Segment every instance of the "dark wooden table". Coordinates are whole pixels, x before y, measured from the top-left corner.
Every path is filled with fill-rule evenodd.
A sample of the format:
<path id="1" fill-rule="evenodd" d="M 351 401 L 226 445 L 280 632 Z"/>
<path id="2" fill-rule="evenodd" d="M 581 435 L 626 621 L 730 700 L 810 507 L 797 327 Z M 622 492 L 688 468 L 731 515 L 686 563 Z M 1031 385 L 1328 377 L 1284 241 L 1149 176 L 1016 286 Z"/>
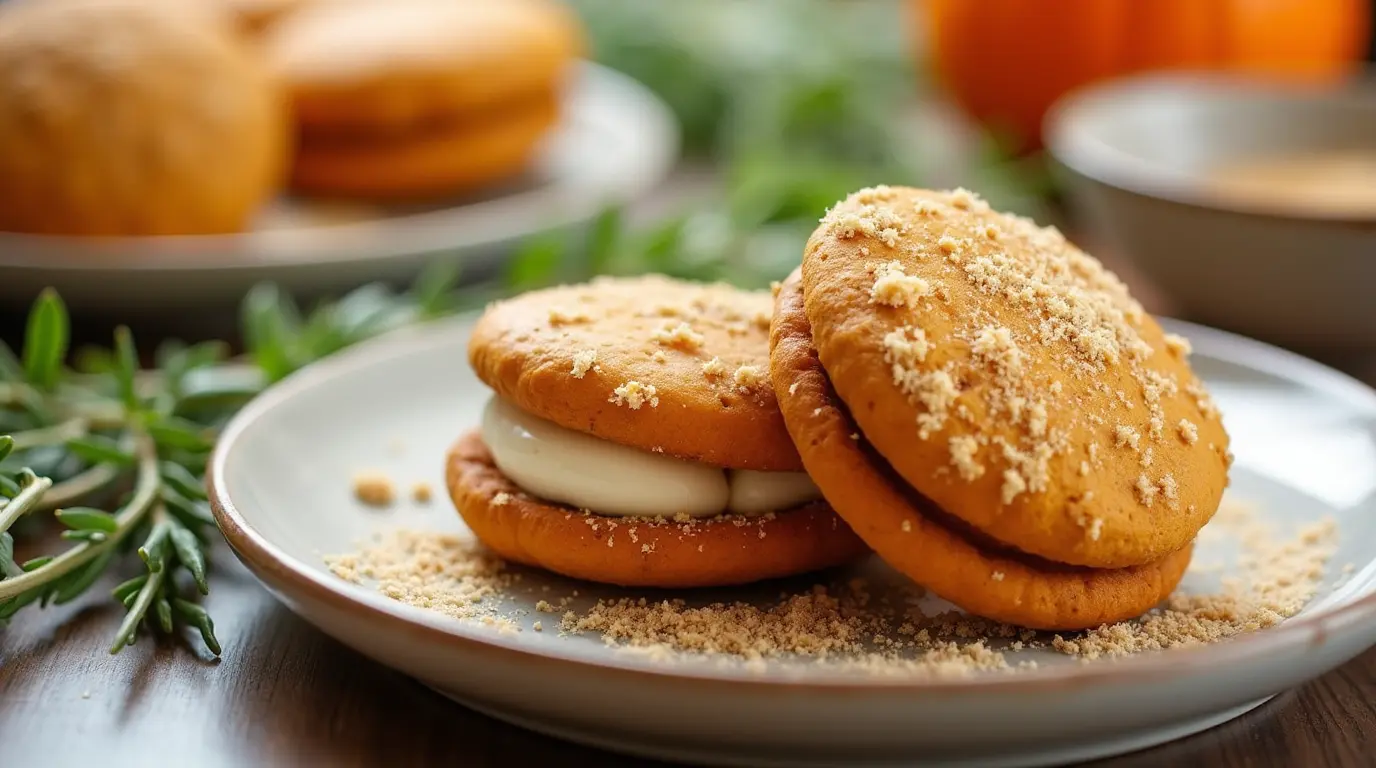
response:
<path id="1" fill-rule="evenodd" d="M 473 713 L 338 644 L 277 604 L 223 546 L 215 555 L 216 572 L 208 604 L 225 651 L 222 660 L 200 659 L 173 641 L 142 641 L 113 658 L 105 652 L 122 614 L 104 595 L 117 576 L 82 603 L 42 612 L 29 609 L 0 634 L 0 768 L 15 766 L 145 766 L 167 763 L 209 768 L 224 766 L 407 766 L 444 765 L 489 766 L 552 764 L 627 766 L 647 763 L 557 741 Z M 1375 648 L 1349 664 L 1226 725 L 1170 745 L 1099 763 L 1118 768 L 1157 766 L 1376 766 L 1376 652 Z M 1153 311 L 1169 309 L 1123 265 L 1115 265 Z M 87 333 L 93 341 L 106 331 Z"/>

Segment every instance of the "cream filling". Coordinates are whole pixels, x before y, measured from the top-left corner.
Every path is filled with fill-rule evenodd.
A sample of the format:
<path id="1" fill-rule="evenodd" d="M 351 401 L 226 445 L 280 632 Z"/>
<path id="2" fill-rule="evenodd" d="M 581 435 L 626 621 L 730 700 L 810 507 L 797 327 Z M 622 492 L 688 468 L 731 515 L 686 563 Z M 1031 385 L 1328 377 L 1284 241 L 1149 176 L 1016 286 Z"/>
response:
<path id="1" fill-rule="evenodd" d="M 710 517 L 726 513 L 757 516 L 821 498 L 820 492 L 805 473 L 728 470 L 627 447 L 562 427 L 532 415 L 499 398 L 491 398 L 483 411 L 481 435 L 499 470 L 524 491 L 536 497 L 611 516 Z"/>

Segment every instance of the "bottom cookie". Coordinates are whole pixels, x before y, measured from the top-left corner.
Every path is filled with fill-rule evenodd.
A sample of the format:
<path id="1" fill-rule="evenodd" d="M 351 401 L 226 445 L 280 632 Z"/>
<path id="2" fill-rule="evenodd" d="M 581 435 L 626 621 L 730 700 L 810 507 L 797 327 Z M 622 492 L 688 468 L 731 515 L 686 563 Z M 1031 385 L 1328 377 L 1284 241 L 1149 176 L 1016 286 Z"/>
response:
<path id="1" fill-rule="evenodd" d="M 869 549 L 825 503 L 817 502 L 757 518 L 733 516 L 683 520 L 602 516 L 539 500 L 524 493 L 499 471 L 477 431 L 458 439 L 446 458 L 446 485 L 454 505 L 477 538 L 504 559 L 584 580 L 623 586 L 682 588 L 735 585 L 805 573 L 845 564 L 868 554 Z"/>
<path id="2" fill-rule="evenodd" d="M 804 310 L 800 275 L 796 270 L 779 291 L 771 332 L 771 377 L 786 424 L 809 474 L 831 504 L 861 538 L 890 565 L 935 594 L 976 615 L 1034 629 L 1068 631 L 1088 628 L 1138 617 L 1165 599 L 1176 588 L 1191 559 L 1192 545 L 1146 565 L 1117 569 L 1093 569 L 1059 564 L 978 542 L 912 489 L 860 439 L 858 428 L 837 396 L 813 348 L 811 328 Z"/>
<path id="3" fill-rule="evenodd" d="M 292 189 L 306 194 L 399 202 L 424 200 L 469 192 L 517 175 L 527 164 L 541 141 L 558 121 L 560 110 L 556 93 L 546 97 L 468 121 L 447 125 L 432 125 L 414 133 L 373 137 L 330 137 L 311 135 L 303 137 L 297 149 L 291 176 Z"/>

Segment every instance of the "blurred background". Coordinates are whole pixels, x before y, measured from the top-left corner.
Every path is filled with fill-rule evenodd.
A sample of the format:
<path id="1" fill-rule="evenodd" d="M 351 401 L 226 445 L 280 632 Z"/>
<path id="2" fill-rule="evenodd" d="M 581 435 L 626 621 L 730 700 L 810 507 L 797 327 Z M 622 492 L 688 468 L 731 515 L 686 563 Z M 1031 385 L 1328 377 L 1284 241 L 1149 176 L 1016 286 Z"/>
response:
<path id="1" fill-rule="evenodd" d="M 0 0 L 0 313 L 5 341 L 18 345 L 27 309 L 43 288 L 56 288 L 73 314 L 79 343 L 106 343 L 115 324 L 130 323 L 141 338 L 241 338 L 240 325 L 269 303 L 305 330 L 312 308 L 326 306 L 332 348 L 414 318 L 473 305 L 495 295 L 598 273 L 650 271 L 763 287 L 797 265 L 803 242 L 827 207 L 858 187 L 879 183 L 972 188 L 998 207 L 1056 225 L 1122 275 L 1152 310 L 1237 331 L 1359 369 L 1376 346 L 1376 304 L 1366 294 L 1376 275 L 1376 92 L 1373 0 L 700 0 L 691 3 L 591 0 Z"/>

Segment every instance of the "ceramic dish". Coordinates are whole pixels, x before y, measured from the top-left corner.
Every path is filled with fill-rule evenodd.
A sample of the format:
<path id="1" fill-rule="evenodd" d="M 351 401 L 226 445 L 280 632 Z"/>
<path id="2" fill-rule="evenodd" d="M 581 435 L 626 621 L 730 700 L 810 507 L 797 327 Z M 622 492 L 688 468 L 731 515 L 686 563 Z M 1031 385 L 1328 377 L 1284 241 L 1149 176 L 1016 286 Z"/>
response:
<path id="1" fill-rule="evenodd" d="M 1314 153 L 1350 151 L 1376 156 L 1376 76 L 1341 87 L 1311 88 L 1264 83 L 1235 76 L 1148 75 L 1093 86 L 1065 97 L 1046 118 L 1047 147 L 1067 181 L 1071 205 L 1092 228 L 1178 303 L 1182 316 L 1319 356 L 1376 351 L 1376 303 L 1370 302 L 1367 288 L 1376 278 L 1376 217 L 1351 211 L 1326 215 L 1220 194 L 1208 180 L 1213 169 L 1231 163 Z"/>
<path id="2" fill-rule="evenodd" d="M 238 235 L 115 239 L 106 242 L 0 233 L 0 302 L 26 307 L 43 287 L 55 286 L 68 303 L 85 311 L 107 310 L 119 312 L 235 306 L 252 284 L 270 279 L 298 294 L 313 295 L 347 289 L 377 279 L 408 279 L 433 257 L 459 258 L 470 271 L 493 265 L 520 239 L 538 232 L 577 225 L 591 219 L 604 205 L 637 200 L 667 176 L 678 156 L 678 134 L 675 120 L 660 100 L 636 81 L 598 65 L 586 62 L 567 88 L 565 118 L 547 140 L 525 176 L 480 197 L 428 208 L 388 209 L 354 205 L 282 200 L 265 212 L 255 231 Z"/>
<path id="3" fill-rule="evenodd" d="M 351 477 L 362 468 L 379 468 L 402 482 L 424 480 L 442 489 L 442 455 L 455 436 L 475 424 L 488 391 L 470 374 L 464 350 L 472 319 L 462 318 L 380 339 L 301 371 L 250 404 L 230 423 L 213 456 L 208 477 L 214 513 L 237 557 L 288 607 L 343 643 L 484 713 L 549 734 L 638 755 L 717 764 L 780 765 L 1041 765 L 1096 757 L 1150 746 L 1213 726 L 1346 661 L 1376 642 L 1376 393 L 1351 379 L 1294 355 L 1219 331 L 1175 322 L 1167 326 L 1193 340 L 1195 368 L 1210 384 L 1233 436 L 1237 460 L 1231 490 L 1259 503 L 1268 521 L 1285 526 L 1332 514 L 1338 524 L 1338 547 L 1312 604 L 1280 627 L 1217 644 L 1088 664 L 1046 651 L 1010 652 L 1010 658 L 1041 661 L 1036 670 L 958 678 L 887 677 L 835 670 L 805 660 L 742 664 L 666 662 L 612 648 L 596 636 L 532 630 L 533 610 L 514 633 L 404 605 L 330 573 L 322 559 L 352 549 L 368 536 L 404 527 L 456 532 L 465 530 L 443 494 L 426 506 L 363 507 L 352 495 Z M 571 609 L 586 610 L 589 601 L 622 593 L 527 570 L 510 599 L 529 610 L 542 595 L 579 593 Z M 694 597 L 770 601 L 782 588 L 776 583 Z M 880 585 L 895 577 L 873 559 L 860 567 Z"/>

